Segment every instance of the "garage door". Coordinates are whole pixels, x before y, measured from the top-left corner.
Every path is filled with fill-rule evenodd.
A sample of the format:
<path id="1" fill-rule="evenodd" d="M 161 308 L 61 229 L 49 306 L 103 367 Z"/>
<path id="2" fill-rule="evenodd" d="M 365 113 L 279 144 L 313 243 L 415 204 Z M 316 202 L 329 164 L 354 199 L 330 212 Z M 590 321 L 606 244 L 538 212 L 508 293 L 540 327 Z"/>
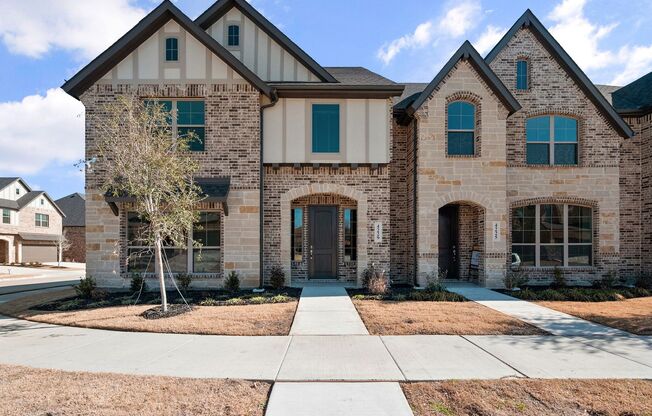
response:
<path id="1" fill-rule="evenodd" d="M 57 247 L 53 246 L 37 245 L 29 245 L 23 244 L 22 249 L 22 262 L 53 262 L 57 261 Z"/>

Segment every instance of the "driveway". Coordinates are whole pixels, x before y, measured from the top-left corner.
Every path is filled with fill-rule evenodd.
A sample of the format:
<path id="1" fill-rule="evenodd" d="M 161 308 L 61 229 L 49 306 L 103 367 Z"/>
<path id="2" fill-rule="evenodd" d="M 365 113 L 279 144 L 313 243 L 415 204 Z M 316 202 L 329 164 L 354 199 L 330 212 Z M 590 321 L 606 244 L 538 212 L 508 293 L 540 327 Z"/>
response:
<path id="1" fill-rule="evenodd" d="M 44 267 L 36 268 L 8 266 L 0 266 L 0 295 L 28 291 L 57 287 L 67 287 L 78 283 L 80 278 L 85 276 L 85 263 L 62 263 L 63 269 L 53 268 L 49 266 L 56 266 L 56 263 L 48 263 Z"/>

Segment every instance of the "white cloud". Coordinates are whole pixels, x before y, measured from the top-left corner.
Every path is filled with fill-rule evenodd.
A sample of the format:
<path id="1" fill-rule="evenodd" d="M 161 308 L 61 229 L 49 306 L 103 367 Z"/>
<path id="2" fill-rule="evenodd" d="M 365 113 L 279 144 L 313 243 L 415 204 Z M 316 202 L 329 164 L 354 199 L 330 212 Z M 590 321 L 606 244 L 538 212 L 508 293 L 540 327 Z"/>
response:
<path id="1" fill-rule="evenodd" d="M 488 25 L 484 32 L 480 36 L 473 44 L 474 46 L 481 55 L 483 55 L 491 50 L 499 41 L 503 37 L 507 31 L 507 29 L 491 25 Z"/>
<path id="2" fill-rule="evenodd" d="M 626 45 L 619 50 L 617 60 L 620 62 L 625 62 L 625 67 L 612 79 L 611 84 L 614 85 L 625 85 L 652 71 L 652 45 L 648 46 L 632 46 Z"/>
<path id="3" fill-rule="evenodd" d="M 422 23 L 417 26 L 413 33 L 402 36 L 387 43 L 380 48 L 377 53 L 377 57 L 387 65 L 403 50 L 408 49 L 422 48 L 434 43 L 441 38 L 459 38 L 475 27 L 480 17 L 481 11 L 479 0 L 465 0 L 455 6 L 447 10 L 445 14 L 434 20 L 430 20 Z"/>
<path id="4" fill-rule="evenodd" d="M 37 58 L 41 57 L 51 50 L 57 48 L 81 53 L 81 61 L 94 58 L 135 25 L 145 15 L 146 11 L 134 5 L 132 0 L 3 0 L 2 14 L 0 12 L 0 38 L 11 53 Z"/>
<path id="5" fill-rule="evenodd" d="M 584 70 L 604 68 L 612 64 L 614 59 L 614 52 L 607 50 L 601 50 L 598 43 L 615 28 L 618 24 L 600 25 L 591 22 L 584 14 L 584 9 L 587 0 L 564 0 L 555 7 L 548 17 L 556 23 L 549 29 L 552 34 L 562 46 Z"/>
<path id="6" fill-rule="evenodd" d="M 35 174 L 52 163 L 72 163 L 84 157 L 84 109 L 83 105 L 60 89 L 49 89 L 45 96 L 35 95 L 28 96 L 17 102 L 0 103 L 0 166 L 3 174 L 20 175 Z"/>

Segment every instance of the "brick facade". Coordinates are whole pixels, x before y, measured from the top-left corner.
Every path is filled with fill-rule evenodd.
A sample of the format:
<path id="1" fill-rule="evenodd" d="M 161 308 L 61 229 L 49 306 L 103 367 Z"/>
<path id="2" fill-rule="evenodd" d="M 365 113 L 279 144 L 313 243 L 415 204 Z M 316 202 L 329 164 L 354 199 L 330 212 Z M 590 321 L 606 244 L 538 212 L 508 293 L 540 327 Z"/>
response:
<path id="1" fill-rule="evenodd" d="M 86 232 L 85 227 L 78 227 L 66 226 L 63 230 L 69 243 L 71 244 L 69 248 L 63 251 L 63 261 L 86 263 Z"/>

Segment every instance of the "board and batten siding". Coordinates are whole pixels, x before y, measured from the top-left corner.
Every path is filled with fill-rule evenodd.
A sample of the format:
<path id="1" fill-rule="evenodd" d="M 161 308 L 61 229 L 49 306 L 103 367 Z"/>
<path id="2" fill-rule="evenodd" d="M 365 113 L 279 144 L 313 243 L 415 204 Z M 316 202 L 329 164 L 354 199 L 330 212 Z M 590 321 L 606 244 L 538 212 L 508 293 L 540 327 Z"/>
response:
<path id="1" fill-rule="evenodd" d="M 4 188 L 5 189 L 0 190 L 0 199 L 5 199 L 14 201 L 25 195 L 28 191 L 21 183 L 17 180 L 12 183 Z M 16 189 L 20 190 L 19 194 L 16 194 Z"/>
<path id="2" fill-rule="evenodd" d="M 323 99 L 281 98 L 275 106 L 265 109 L 263 115 L 264 163 L 389 163 L 390 101 L 383 99 Z M 340 104 L 340 153 L 312 153 L 312 104 Z"/>
<path id="3" fill-rule="evenodd" d="M 191 34 L 186 31 L 176 22 L 171 20 L 144 42 L 140 46 L 100 79 L 99 83 L 108 84 L 124 84 L 149 83 L 153 84 L 170 83 L 183 83 L 189 81 L 207 83 L 248 83 L 242 77 L 220 58 L 213 53 Z M 165 61 L 165 40 L 169 37 L 176 37 L 178 41 L 179 57 L 178 61 Z"/>
<path id="4" fill-rule="evenodd" d="M 263 30 L 236 8 L 233 8 L 206 30 L 215 40 L 226 48 L 238 59 L 263 80 L 268 81 L 320 82 L 319 78 L 295 58 Z M 227 29 L 230 24 L 238 24 L 240 28 L 240 45 L 236 47 L 227 46 Z"/>

